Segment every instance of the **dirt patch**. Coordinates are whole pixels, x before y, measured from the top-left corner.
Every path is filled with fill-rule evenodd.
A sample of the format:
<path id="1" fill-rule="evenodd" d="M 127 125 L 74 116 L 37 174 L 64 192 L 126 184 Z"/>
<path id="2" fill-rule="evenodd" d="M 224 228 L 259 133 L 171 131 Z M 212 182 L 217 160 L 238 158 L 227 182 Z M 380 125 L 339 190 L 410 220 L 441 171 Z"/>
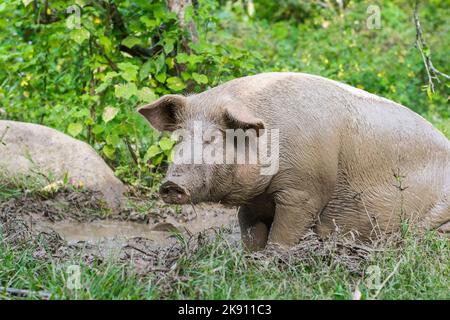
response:
<path id="1" fill-rule="evenodd" d="M 14 197 L 0 203 L 0 213 L 4 216 L 12 215 L 18 218 L 27 216 L 31 216 L 38 221 L 44 220 L 53 222 L 68 219 L 79 221 L 87 221 L 96 219 L 100 217 L 99 212 L 103 212 L 104 208 L 96 193 L 79 190 L 61 190 L 54 194 L 36 193 L 34 192 L 29 194 L 25 193 L 19 197 Z"/>

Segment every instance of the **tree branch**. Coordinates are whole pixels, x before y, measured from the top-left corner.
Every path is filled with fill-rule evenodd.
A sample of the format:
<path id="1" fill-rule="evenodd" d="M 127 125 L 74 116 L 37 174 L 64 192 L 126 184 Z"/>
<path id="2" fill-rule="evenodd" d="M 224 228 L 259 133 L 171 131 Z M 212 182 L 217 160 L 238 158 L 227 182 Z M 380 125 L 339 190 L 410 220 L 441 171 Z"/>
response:
<path id="1" fill-rule="evenodd" d="M 414 19 L 416 31 L 416 40 L 415 44 L 420 53 L 427 73 L 428 81 L 428 85 L 433 93 L 435 88 L 433 80 L 437 80 L 440 83 L 439 76 L 450 80 L 450 76 L 442 72 L 435 68 L 432 62 L 431 55 L 429 48 L 424 40 L 419 18 L 418 9 L 418 2 L 416 0 L 414 10 Z"/>

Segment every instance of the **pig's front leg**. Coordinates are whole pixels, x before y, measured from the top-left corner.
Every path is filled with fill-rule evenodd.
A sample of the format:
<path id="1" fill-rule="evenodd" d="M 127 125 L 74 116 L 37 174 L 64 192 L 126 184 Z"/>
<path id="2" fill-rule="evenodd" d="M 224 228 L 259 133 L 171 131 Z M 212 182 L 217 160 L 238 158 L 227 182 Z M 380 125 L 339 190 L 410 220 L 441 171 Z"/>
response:
<path id="1" fill-rule="evenodd" d="M 275 244 L 284 248 L 288 248 L 297 244 L 300 240 L 316 222 L 320 208 L 319 201 L 308 193 L 295 190 L 286 190 L 275 197 L 275 206 L 276 206 L 274 219 L 270 231 L 268 242 L 270 244 Z"/>
<path id="2" fill-rule="evenodd" d="M 258 218 L 258 214 L 254 212 L 249 206 L 241 206 L 239 209 L 238 216 L 241 232 L 241 237 L 244 244 L 247 250 L 252 251 L 262 250 L 266 245 L 268 237 L 269 229 L 267 225 L 262 221 Z"/>

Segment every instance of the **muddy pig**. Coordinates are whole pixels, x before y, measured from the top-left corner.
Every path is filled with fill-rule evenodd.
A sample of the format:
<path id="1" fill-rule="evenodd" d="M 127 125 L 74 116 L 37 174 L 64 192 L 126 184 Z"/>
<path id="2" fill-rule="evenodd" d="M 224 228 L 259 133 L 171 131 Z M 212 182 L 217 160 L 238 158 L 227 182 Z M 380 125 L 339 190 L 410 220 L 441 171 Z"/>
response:
<path id="1" fill-rule="evenodd" d="M 165 202 L 183 204 L 205 202 L 216 202 L 239 207 L 238 215 L 243 243 L 251 250 L 262 249 L 270 242 L 284 247 L 295 245 L 311 228 L 322 238 L 337 230 L 368 240 L 397 230 L 405 223 L 421 230 L 434 228 L 444 232 L 450 231 L 450 141 L 423 118 L 404 106 L 353 87 L 317 76 L 299 73 L 265 73 L 233 80 L 199 94 L 189 95 L 167 95 L 137 110 L 159 131 L 182 131 L 195 136 L 191 151 L 215 147 L 224 155 L 234 148 L 235 153 L 244 152 L 247 160 L 250 148 L 237 150 L 236 138 L 230 144 L 225 135 L 231 130 L 256 131 L 256 141 L 271 133 L 278 133 L 278 140 L 265 143 L 277 151 L 277 170 L 268 174 L 261 174 L 263 165 L 260 160 L 250 163 L 208 163 L 196 161 L 171 164 L 159 191 Z M 178 145 L 188 142 L 184 135 Z"/>

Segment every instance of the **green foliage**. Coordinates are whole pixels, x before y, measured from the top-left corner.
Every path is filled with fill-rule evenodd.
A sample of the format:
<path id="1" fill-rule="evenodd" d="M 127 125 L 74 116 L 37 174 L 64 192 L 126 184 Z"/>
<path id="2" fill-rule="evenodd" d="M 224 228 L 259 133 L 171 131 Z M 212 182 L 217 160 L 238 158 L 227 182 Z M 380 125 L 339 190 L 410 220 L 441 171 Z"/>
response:
<path id="1" fill-rule="evenodd" d="M 402 103 L 433 121 L 445 134 L 449 135 L 448 83 L 437 84 L 437 92 L 433 95 L 425 86 L 427 82 L 425 70 L 419 52 L 414 48 L 415 34 L 410 1 L 379 1 L 382 16 L 380 29 L 370 29 L 366 26 L 368 1 L 344 1 L 343 9 L 332 1 L 316 2 L 282 1 L 226 1 L 200 0 L 197 8 L 187 7 L 185 23 L 195 22 L 199 41 L 193 41 L 163 0 L 66 1 L 60 0 L 49 1 L 5 0 L 0 4 L 0 117 L 45 124 L 88 142 L 113 166 L 120 177 L 131 183 L 152 183 L 160 166 L 164 166 L 170 156 L 167 138 L 152 130 L 135 111 L 138 106 L 152 102 L 163 94 L 199 92 L 236 77 L 268 71 L 297 71 L 317 74 L 344 82 Z M 447 2 L 435 0 L 422 4 L 420 12 L 424 33 L 436 67 L 444 70 L 449 39 L 445 34 L 449 8 Z"/>

